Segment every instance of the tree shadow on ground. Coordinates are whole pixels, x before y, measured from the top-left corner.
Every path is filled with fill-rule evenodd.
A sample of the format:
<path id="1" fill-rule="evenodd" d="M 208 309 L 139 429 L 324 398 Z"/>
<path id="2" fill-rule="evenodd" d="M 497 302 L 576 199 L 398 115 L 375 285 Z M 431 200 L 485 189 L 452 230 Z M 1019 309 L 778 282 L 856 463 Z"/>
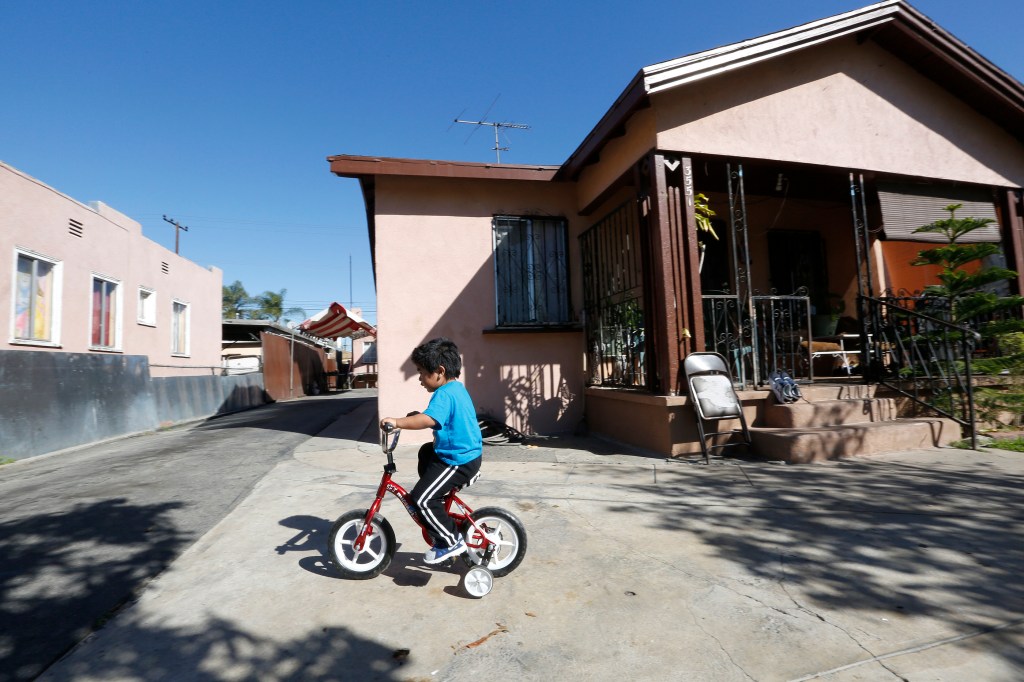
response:
<path id="1" fill-rule="evenodd" d="M 765 463 L 739 464 L 742 475 L 717 475 L 714 470 L 668 465 L 658 468 L 658 485 L 637 487 L 659 497 L 657 524 L 661 529 L 696 534 L 711 555 L 738 565 L 753 585 L 760 580 L 779 585 L 792 601 L 793 608 L 815 613 L 832 610 L 890 613 L 893 619 L 918 615 L 941 620 L 959 633 L 984 631 L 1000 624 L 1019 622 L 1024 614 L 1024 587 L 1018 577 L 1024 561 L 1024 476 L 1002 470 L 974 453 L 965 453 L 961 462 L 928 466 L 863 459 L 821 467 L 780 467 Z M 1024 670 L 1024 651 L 1007 649 L 1010 663 Z M 612 511 L 627 513 L 640 511 L 639 505 L 617 505 Z"/>
<path id="2" fill-rule="evenodd" d="M 410 654 L 406 649 L 394 650 L 356 635 L 344 627 L 325 627 L 288 642 L 256 635 L 223 618 L 205 620 L 201 625 L 186 628 L 143 626 L 135 622 L 117 625 L 117 646 L 91 656 L 72 657 L 58 665 L 46 679 L 128 679 L 149 682 L 172 680 L 189 680 L 193 682 L 211 682 L 229 679 L 250 680 L 399 680 L 401 669 Z"/>
<path id="3" fill-rule="evenodd" d="M 80 504 L 65 512 L 31 516 L 0 523 L 0 554 L 5 558 L 0 577 L 0 619 L 4 624 L 0 639 L 0 681 L 32 679 L 111 615 L 111 605 L 120 606 L 129 601 L 148 579 L 165 568 L 190 540 L 177 531 L 169 516 L 182 504 L 166 503 L 149 505 L 129 504 L 123 498 Z"/>

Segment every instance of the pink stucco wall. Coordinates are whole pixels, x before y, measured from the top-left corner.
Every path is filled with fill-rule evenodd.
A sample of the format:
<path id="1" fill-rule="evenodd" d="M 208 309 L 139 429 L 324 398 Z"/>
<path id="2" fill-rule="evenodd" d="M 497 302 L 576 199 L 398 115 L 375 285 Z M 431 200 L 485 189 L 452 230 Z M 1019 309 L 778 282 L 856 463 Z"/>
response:
<path id="1" fill-rule="evenodd" d="M 583 362 L 584 341 L 581 332 L 484 333 L 495 326 L 495 288 L 492 253 L 492 217 L 497 214 L 565 216 L 569 222 L 569 263 L 578 263 L 577 236 L 580 228 L 570 187 L 556 183 L 506 182 L 384 176 L 376 180 L 376 262 L 379 332 L 379 408 L 382 416 L 399 416 L 425 407 L 430 397 L 420 386 L 409 355 L 415 346 L 437 336 L 448 336 L 461 347 L 464 365 L 462 378 L 479 410 L 525 432 L 547 434 L 573 430 L 582 418 Z M 429 433 L 407 434 L 408 442 L 425 441 Z M 575 269 L 571 289 L 579 297 L 579 273 Z M 573 308 L 579 313 L 581 300 L 573 300 Z"/>
<path id="2" fill-rule="evenodd" d="M 694 82 L 653 96 L 659 147 L 663 149 L 751 158 L 771 159 L 1002 186 L 1024 186 L 1024 148 L 1012 135 L 888 52 L 871 43 L 858 44 L 852 37 L 778 57 L 728 74 Z"/>
<path id="3" fill-rule="evenodd" d="M 84 353 L 94 352 L 148 355 L 153 376 L 208 374 L 220 365 L 222 272 L 216 268 L 204 268 L 144 237 L 139 223 L 101 203 L 87 206 L 7 165 L 0 163 L 0 217 L 4 226 L 0 233 L 0 318 L 7 329 L 0 348 Z M 57 301 L 59 337 L 51 344 L 15 341 L 13 316 L 15 269 L 19 249 L 58 263 L 61 285 Z M 94 275 L 116 281 L 120 290 L 120 344 L 116 351 L 91 349 L 91 288 Z M 190 335 L 187 354 L 172 355 L 172 301 L 188 304 Z M 148 325 L 139 322 L 138 293 L 140 286 L 155 291 L 155 322 Z M 72 235 L 68 227 L 72 219 L 81 224 L 81 236 Z"/>

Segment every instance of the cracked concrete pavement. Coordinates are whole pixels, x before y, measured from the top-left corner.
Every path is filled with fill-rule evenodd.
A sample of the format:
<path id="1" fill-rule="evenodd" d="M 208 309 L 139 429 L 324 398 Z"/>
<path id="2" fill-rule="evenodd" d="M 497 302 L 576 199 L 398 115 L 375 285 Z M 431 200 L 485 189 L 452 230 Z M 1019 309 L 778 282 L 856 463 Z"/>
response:
<path id="1" fill-rule="evenodd" d="M 517 514 L 528 530 L 529 546 L 524 563 L 479 601 L 461 596 L 458 570 L 422 564 L 423 540 L 397 500 L 389 498 L 382 507 L 400 543 L 392 566 L 375 580 L 354 581 L 339 579 L 324 556 L 332 520 L 348 509 L 365 508 L 373 496 L 383 460 L 372 434 L 376 408 L 371 403 L 298 447 L 292 460 L 278 465 L 234 511 L 148 586 L 140 598 L 48 671 L 40 680 L 455 680 L 474 679 L 585 680 L 1024 680 L 1024 592 L 1018 576 L 1024 561 L 1024 456 L 1002 451 L 923 450 L 821 465 L 790 466 L 761 462 L 727 461 L 708 466 L 665 460 L 595 439 L 552 439 L 535 446 L 488 447 L 481 481 L 464 495 L 471 506 L 501 506 Z M 415 446 L 398 446 L 399 482 L 414 482 Z"/>

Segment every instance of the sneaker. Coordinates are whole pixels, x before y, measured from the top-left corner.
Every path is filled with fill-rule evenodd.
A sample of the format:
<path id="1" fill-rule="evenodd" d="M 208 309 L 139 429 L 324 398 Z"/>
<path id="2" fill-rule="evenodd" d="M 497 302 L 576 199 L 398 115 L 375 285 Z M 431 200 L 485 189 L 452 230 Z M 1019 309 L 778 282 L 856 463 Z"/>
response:
<path id="1" fill-rule="evenodd" d="M 802 393 L 797 383 L 784 371 L 780 373 L 780 380 L 784 385 L 784 392 L 789 402 L 796 402 L 803 398 Z"/>
<path id="2" fill-rule="evenodd" d="M 778 371 L 773 371 L 768 378 L 769 386 L 775 397 L 778 404 L 790 402 L 785 394 L 785 385 Z"/>
<path id="3" fill-rule="evenodd" d="M 456 544 L 450 547 L 444 547 L 434 546 L 424 554 L 424 562 L 427 564 L 435 564 L 440 563 L 447 559 L 461 554 L 467 551 L 467 547 L 461 535 L 460 535 Z"/>

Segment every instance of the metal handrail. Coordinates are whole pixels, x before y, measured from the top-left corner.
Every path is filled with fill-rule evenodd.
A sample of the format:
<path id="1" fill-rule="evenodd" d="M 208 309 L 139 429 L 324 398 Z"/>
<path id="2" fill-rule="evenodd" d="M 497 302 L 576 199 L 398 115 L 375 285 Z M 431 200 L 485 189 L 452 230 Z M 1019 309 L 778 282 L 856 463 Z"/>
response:
<path id="1" fill-rule="evenodd" d="M 972 354 L 981 335 L 970 328 L 878 298 L 860 296 L 869 313 L 865 351 L 869 366 L 869 377 L 919 405 L 957 422 L 970 433 L 972 448 L 977 449 L 977 433 L 973 389 Z"/>

